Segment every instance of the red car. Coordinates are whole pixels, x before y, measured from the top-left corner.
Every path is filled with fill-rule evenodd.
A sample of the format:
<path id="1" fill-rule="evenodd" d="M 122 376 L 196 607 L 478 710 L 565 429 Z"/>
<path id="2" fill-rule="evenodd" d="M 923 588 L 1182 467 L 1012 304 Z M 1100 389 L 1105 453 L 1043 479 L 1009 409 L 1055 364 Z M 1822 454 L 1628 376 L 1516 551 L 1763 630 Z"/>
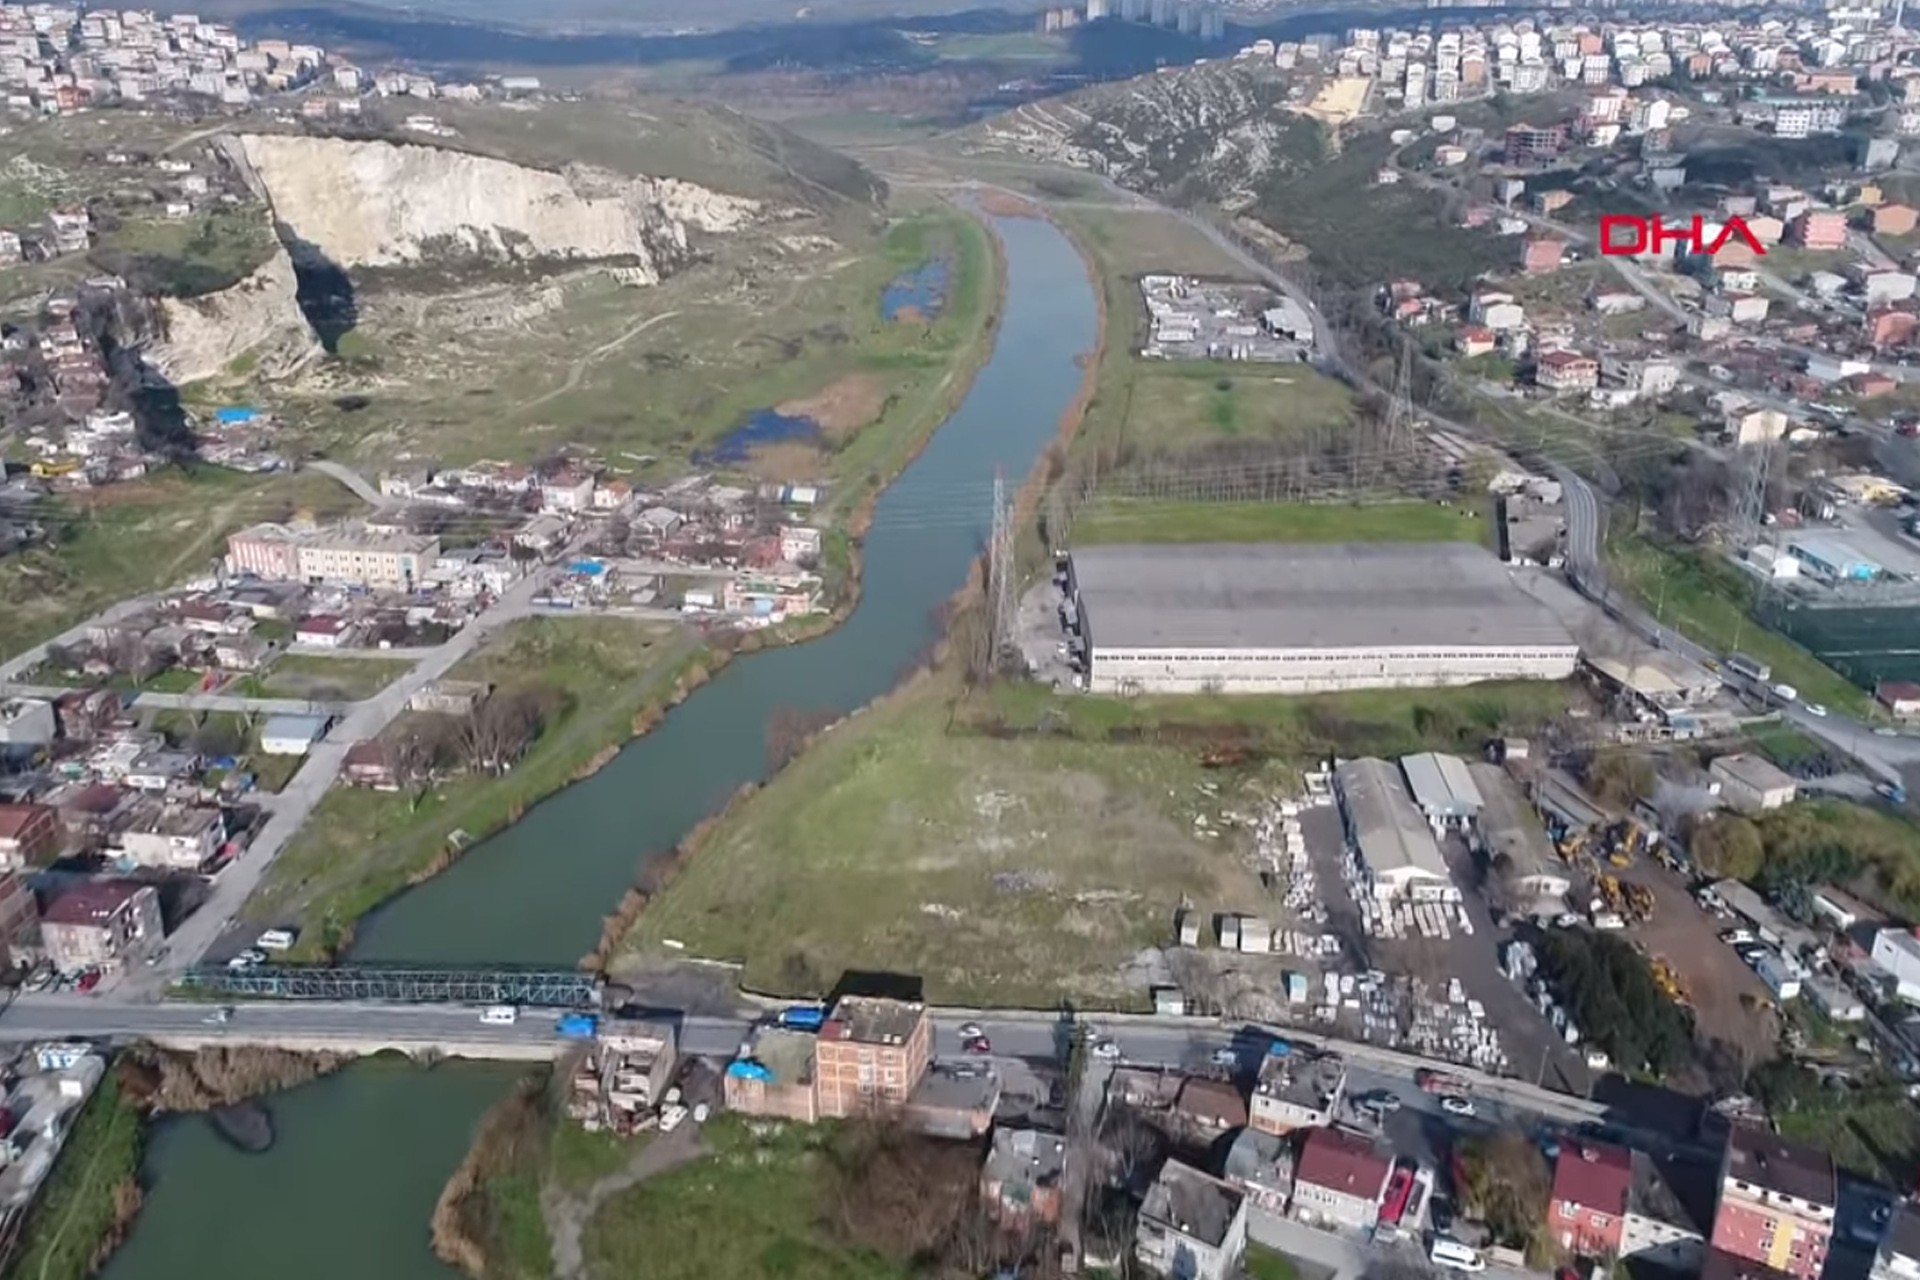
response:
<path id="1" fill-rule="evenodd" d="M 76 983 L 76 989 L 82 993 L 89 993 L 97 987 L 102 977 L 102 973 L 98 970 L 88 970 L 79 977 Z"/>
<path id="2" fill-rule="evenodd" d="M 984 1036 L 970 1038 L 963 1042 L 963 1050 L 968 1053 L 979 1054 L 992 1054 L 992 1047 L 990 1041 Z"/>

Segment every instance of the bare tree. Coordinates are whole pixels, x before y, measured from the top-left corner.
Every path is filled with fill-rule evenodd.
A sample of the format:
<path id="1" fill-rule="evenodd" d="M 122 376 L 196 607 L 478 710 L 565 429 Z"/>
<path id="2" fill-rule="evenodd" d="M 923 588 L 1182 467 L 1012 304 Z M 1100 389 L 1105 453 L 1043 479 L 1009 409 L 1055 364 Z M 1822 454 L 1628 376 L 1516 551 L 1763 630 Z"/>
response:
<path id="1" fill-rule="evenodd" d="M 458 735 L 459 748 L 469 770 L 493 776 L 500 776 L 508 772 L 540 730 L 541 722 L 536 703 L 524 694 L 495 695 L 482 703 L 460 723 Z"/>
<path id="2" fill-rule="evenodd" d="M 415 725 L 396 735 L 385 747 L 396 784 L 407 797 L 410 811 L 416 811 L 431 784 L 440 754 L 440 743 L 430 731 Z"/>
<path id="3" fill-rule="evenodd" d="M 116 670 L 128 676 L 137 685 L 143 683 L 157 673 L 160 667 L 159 658 L 140 632 L 127 628 L 115 634 L 110 646 L 110 658 Z"/>

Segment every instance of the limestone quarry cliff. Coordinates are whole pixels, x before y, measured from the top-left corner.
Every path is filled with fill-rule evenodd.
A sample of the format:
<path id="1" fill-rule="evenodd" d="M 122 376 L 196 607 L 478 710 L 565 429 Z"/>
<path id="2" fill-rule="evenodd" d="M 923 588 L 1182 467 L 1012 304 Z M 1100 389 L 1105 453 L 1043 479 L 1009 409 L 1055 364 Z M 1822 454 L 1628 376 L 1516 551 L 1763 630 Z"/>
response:
<path id="1" fill-rule="evenodd" d="M 297 282 L 293 265 L 285 249 L 276 246 L 271 258 L 249 276 L 224 290 L 189 299 L 159 299 L 160 335 L 145 351 L 145 360 L 177 386 L 229 372 L 244 357 L 250 357 L 253 368 L 269 377 L 287 373 L 318 352 L 319 344 L 296 300 Z"/>
<path id="2" fill-rule="evenodd" d="M 760 205 L 677 180 L 631 177 L 572 165 L 560 172 L 533 168 L 496 158 L 422 145 L 305 136 L 257 134 L 231 140 L 280 223 L 296 241 L 295 253 L 308 249 L 342 268 L 404 265 L 452 252 L 504 259 L 628 259 L 648 281 L 656 280 L 686 256 L 688 224 L 707 231 L 730 231 L 754 219 Z"/>

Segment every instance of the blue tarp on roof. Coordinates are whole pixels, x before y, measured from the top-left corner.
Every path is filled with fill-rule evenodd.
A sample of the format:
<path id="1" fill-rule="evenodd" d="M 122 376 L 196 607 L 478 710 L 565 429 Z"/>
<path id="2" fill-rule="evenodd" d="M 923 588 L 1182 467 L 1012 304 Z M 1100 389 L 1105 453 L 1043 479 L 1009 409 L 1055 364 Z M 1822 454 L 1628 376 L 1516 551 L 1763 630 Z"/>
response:
<path id="1" fill-rule="evenodd" d="M 606 571 L 606 566 L 601 562 L 594 560 L 579 560 L 567 565 L 567 572 L 590 577 L 597 577 L 603 575 Z"/>
<path id="2" fill-rule="evenodd" d="M 241 424 L 249 422 L 258 416 L 258 411 L 252 407 L 230 406 L 217 409 L 215 413 L 216 420 L 224 424 Z"/>

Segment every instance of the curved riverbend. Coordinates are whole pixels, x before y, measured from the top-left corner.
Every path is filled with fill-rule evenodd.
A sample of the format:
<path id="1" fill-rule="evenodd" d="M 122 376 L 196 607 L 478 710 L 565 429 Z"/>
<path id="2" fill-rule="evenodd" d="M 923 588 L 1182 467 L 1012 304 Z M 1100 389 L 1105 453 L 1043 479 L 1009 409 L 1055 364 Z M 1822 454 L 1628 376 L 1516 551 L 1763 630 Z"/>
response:
<path id="1" fill-rule="evenodd" d="M 861 602 L 846 623 L 817 641 L 743 656 L 599 772 L 529 812 L 522 821 L 474 849 L 447 871 L 364 920 L 350 954 L 354 960 L 447 963 L 573 964 L 594 945 L 602 919 L 632 881 L 641 859 L 665 852 L 744 783 L 765 774 L 765 726 L 780 707 L 847 712 L 884 692 L 935 638 L 935 611 L 957 589 L 988 534 L 995 469 L 1014 487 L 1023 481 L 1080 389 L 1083 372 L 1076 358 L 1095 349 L 1098 306 L 1084 262 L 1063 232 L 1042 218 L 990 218 L 1005 250 L 1007 291 L 994 350 L 961 405 L 878 503 L 864 548 Z"/>
<path id="2" fill-rule="evenodd" d="M 935 638 L 935 611 L 960 585 L 988 535 L 995 470 L 1014 488 L 1024 480 L 1083 389 L 1081 356 L 1096 350 L 1100 303 L 1085 263 L 1063 232 L 1040 218 L 990 218 L 1004 249 L 1006 290 L 995 347 L 962 404 L 878 503 L 865 546 L 860 605 L 842 627 L 808 644 L 743 655 L 598 773 L 565 791 L 364 923 L 352 955 L 358 959 L 571 964 L 586 952 L 644 856 L 666 851 L 743 784 L 764 774 L 766 724 L 779 707 L 848 711 L 882 694 Z M 276 1143 L 262 1155 L 241 1154 L 199 1119 L 164 1122 L 152 1136 L 145 1168 L 152 1191 L 129 1239 L 105 1270 L 106 1280 L 249 1279 L 270 1272 L 286 1280 L 333 1280 L 347 1274 L 387 1280 L 447 1280 L 455 1274 L 429 1252 L 428 1223 L 436 1198 L 482 1113 L 519 1073 L 513 1067 L 443 1064 L 432 1071 L 379 1060 L 274 1098 Z"/>

